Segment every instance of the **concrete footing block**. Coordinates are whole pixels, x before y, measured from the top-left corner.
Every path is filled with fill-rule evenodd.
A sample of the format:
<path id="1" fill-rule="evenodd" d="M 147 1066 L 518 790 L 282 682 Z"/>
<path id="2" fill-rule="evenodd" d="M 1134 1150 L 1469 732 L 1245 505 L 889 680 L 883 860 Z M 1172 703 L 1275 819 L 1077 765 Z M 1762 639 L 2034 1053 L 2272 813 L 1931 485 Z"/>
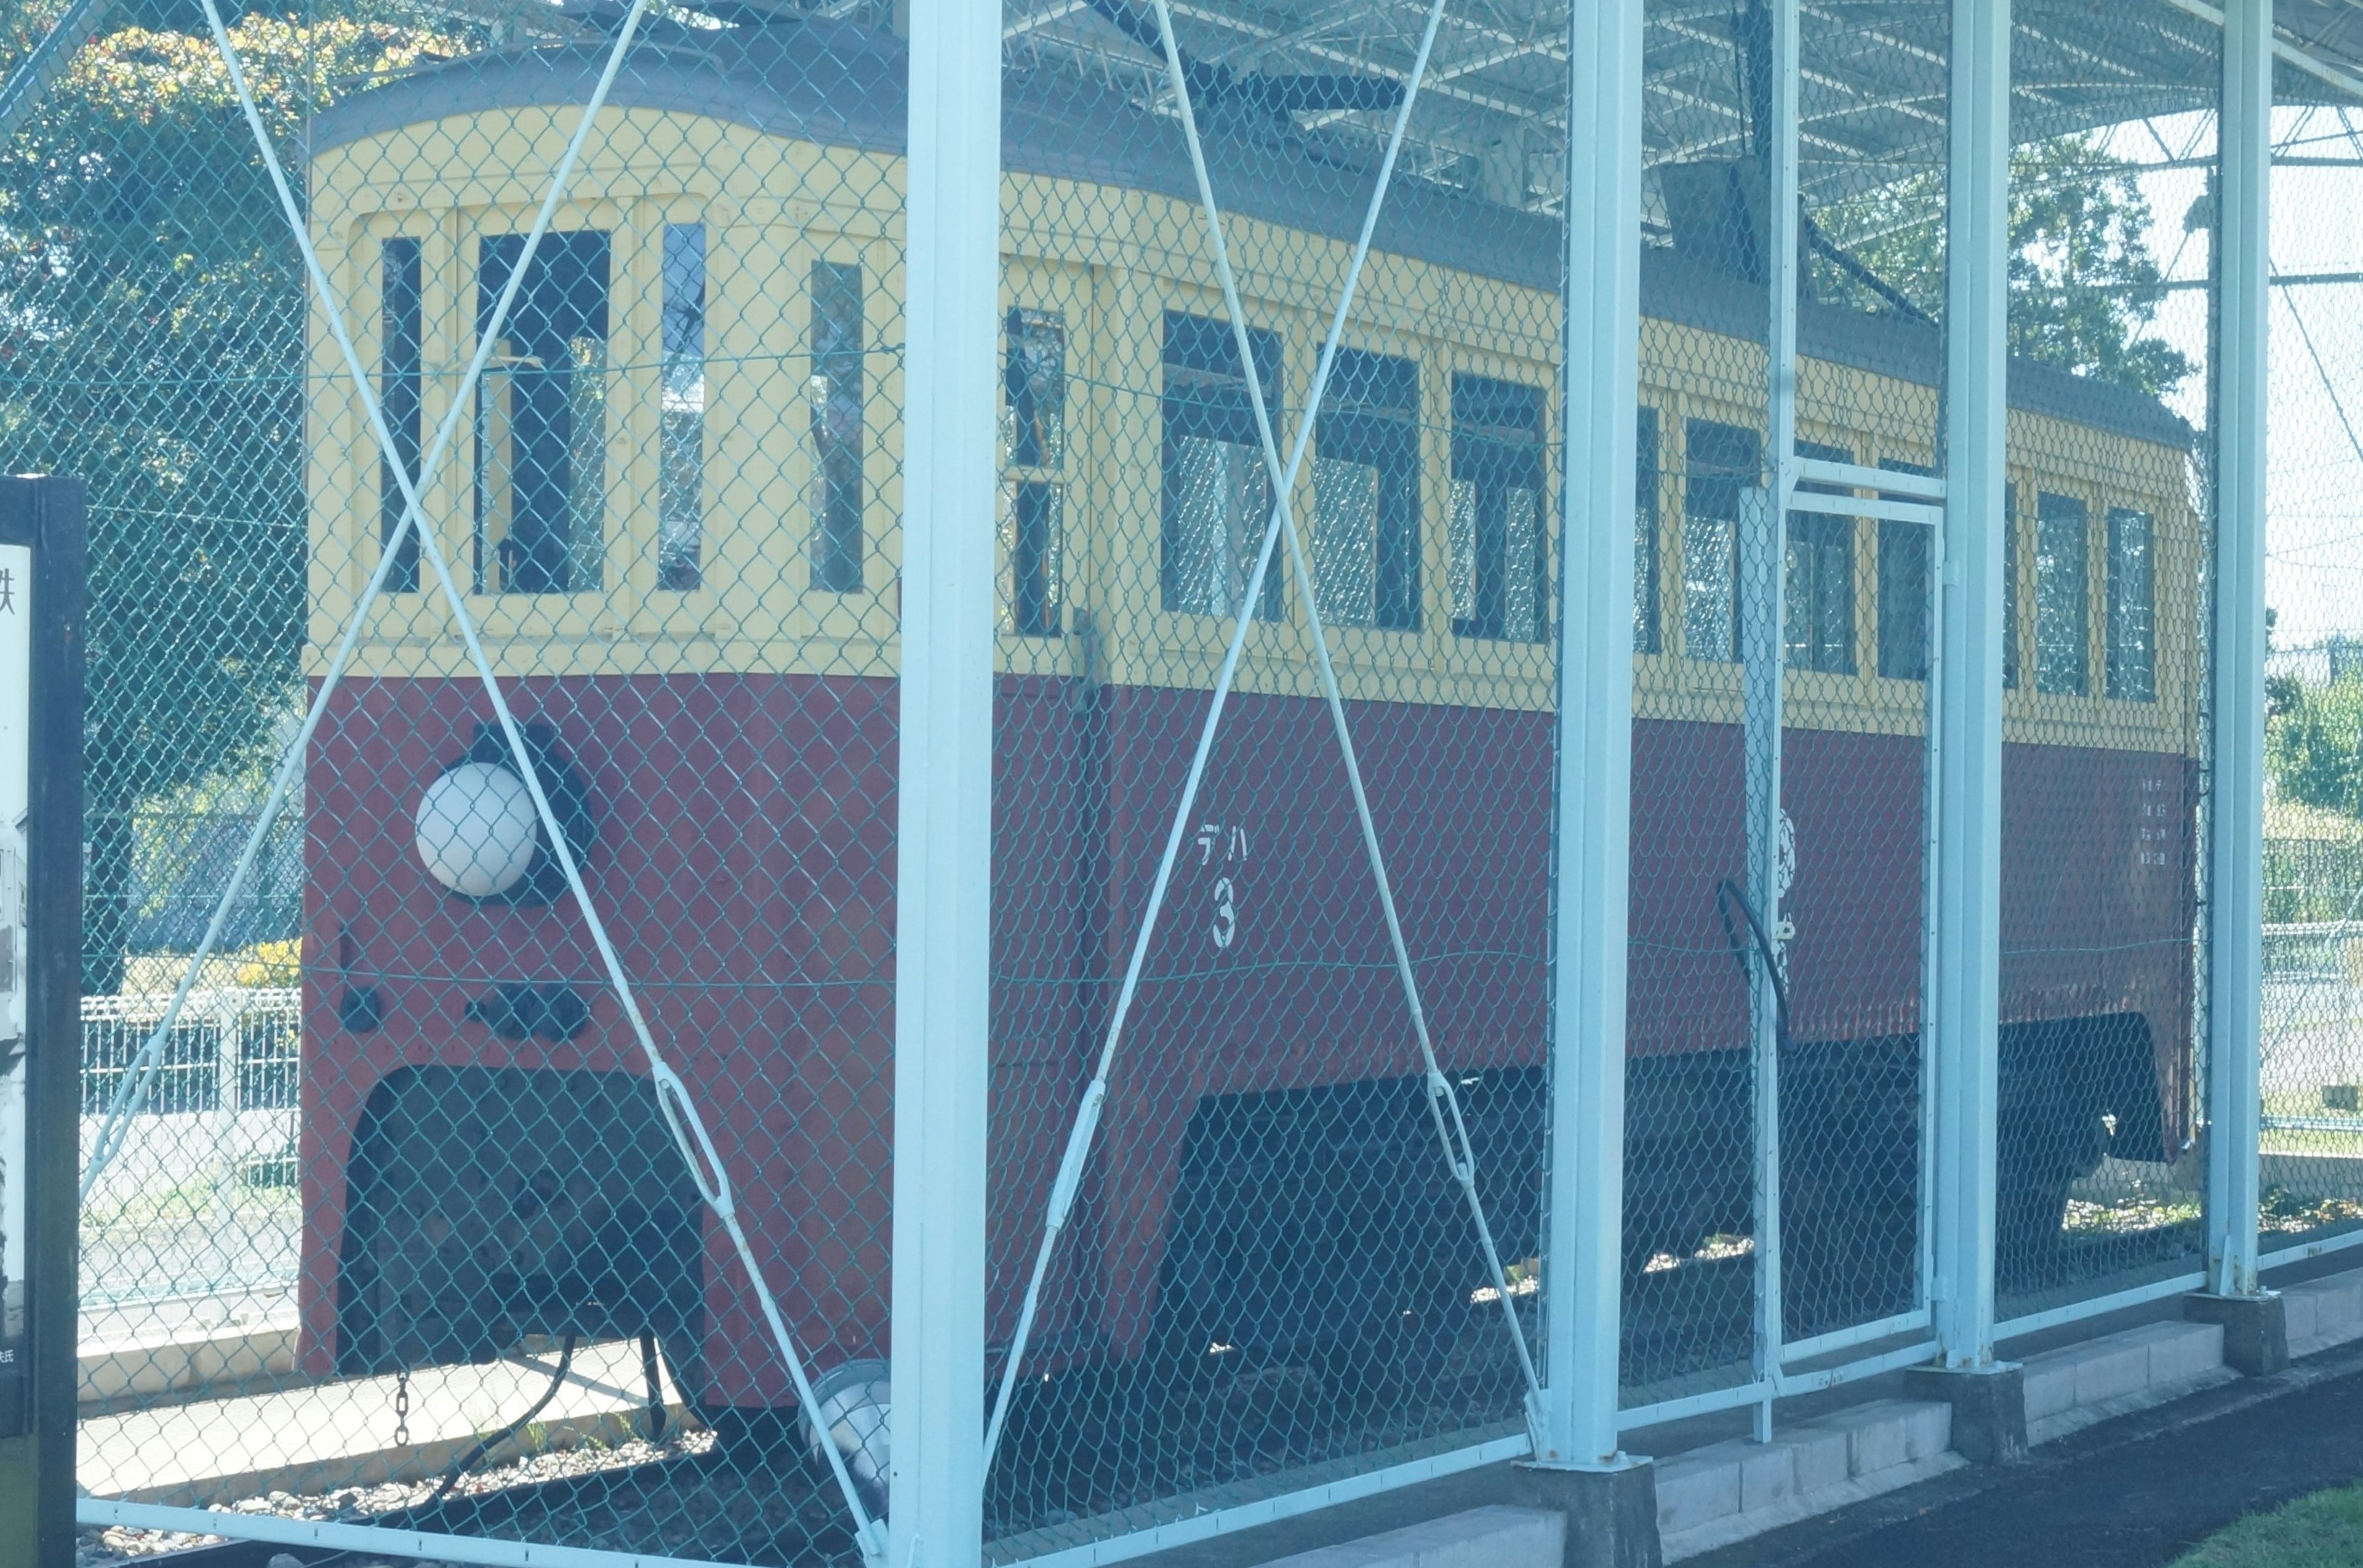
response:
<path id="1" fill-rule="evenodd" d="M 1662 1568 L 1656 1466 L 1644 1458 L 1619 1466 L 1592 1469 L 1556 1468 L 1522 1462 L 1513 1467 L 1514 1495 L 1523 1507 L 1557 1510 L 1565 1517 L 1564 1568 Z"/>
<path id="2" fill-rule="evenodd" d="M 2263 1291 L 2248 1296 L 2187 1295 L 2183 1298 L 2185 1318 L 2193 1322 L 2220 1325 L 2224 1330 L 2223 1355 L 2224 1363 L 2249 1376 L 2268 1376 L 2287 1368 L 2290 1359 L 2289 1338 L 2284 1303 L 2279 1292 Z"/>
<path id="3" fill-rule="evenodd" d="M 2307 1355 L 2363 1337 L 2363 1278 L 2351 1272 L 2286 1285 L 2280 1293 L 2284 1307 L 2286 1334 L 2292 1357 Z"/>
<path id="4" fill-rule="evenodd" d="M 1951 1449 L 1976 1463 L 2009 1463 L 2024 1458 L 2028 1451 L 2026 1389 L 2024 1366 L 2014 1362 L 1971 1369 L 1917 1367 L 1906 1370 L 1906 1391 L 1913 1396 L 1951 1406 Z"/>

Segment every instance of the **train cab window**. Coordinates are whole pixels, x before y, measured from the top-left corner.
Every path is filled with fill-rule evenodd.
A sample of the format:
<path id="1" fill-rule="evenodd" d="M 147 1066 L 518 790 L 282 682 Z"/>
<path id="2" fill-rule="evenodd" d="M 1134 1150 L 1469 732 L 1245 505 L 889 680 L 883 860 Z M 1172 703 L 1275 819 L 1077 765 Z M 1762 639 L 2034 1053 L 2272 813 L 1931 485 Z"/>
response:
<path id="1" fill-rule="evenodd" d="M 385 240 L 381 258 L 381 363 L 379 395 L 381 409 L 397 459 L 414 482 L 420 467 L 423 423 L 423 306 L 420 239 L 404 237 Z M 383 580 L 383 592 L 416 593 L 419 586 L 419 545 L 416 530 L 405 535 Z M 380 452 L 381 542 L 390 541 L 404 515 L 405 501 L 394 466 Z"/>
<path id="2" fill-rule="evenodd" d="M 1924 681 L 1927 675 L 1932 529 L 1922 523 L 1882 518 L 1878 527 L 1877 672 L 1881 677 Z M 1933 467 L 1884 458 L 1878 466 L 1892 471 L 1930 477 Z"/>
<path id="3" fill-rule="evenodd" d="M 478 591 L 532 594 L 597 592 L 604 572 L 610 239 L 605 231 L 548 232 L 527 267 L 476 398 L 475 573 Z M 478 332 L 489 328 L 499 299 L 523 256 L 524 236 L 483 238 L 478 272 Z"/>
<path id="4" fill-rule="evenodd" d="M 658 583 L 664 589 L 684 591 L 701 586 L 704 408 L 706 404 L 705 358 L 706 237 L 703 224 L 676 224 L 665 228 L 661 262 L 660 339 L 660 438 L 658 520 Z"/>
<path id="5" fill-rule="evenodd" d="M 1736 548 L 1741 494 L 1760 480 L 1760 446 L 1757 432 L 1739 427 L 1696 418 L 1686 421 L 1682 552 L 1684 652 L 1692 660 L 1730 661 L 1738 658 L 1736 606 L 1737 569 Z"/>
<path id="6" fill-rule="evenodd" d="M 1334 364 L 1315 432 L 1313 573 L 1320 615 L 1328 624 L 1415 631 L 1420 625 L 1418 375 L 1414 361 L 1340 349 Z"/>
<path id="7" fill-rule="evenodd" d="M 1637 410 L 1636 495 L 1634 552 L 1634 652 L 1657 654 L 1662 646 L 1659 599 L 1659 410 L 1644 406 Z"/>
<path id="8" fill-rule="evenodd" d="M 1009 559 L 1011 577 L 1007 628 L 1020 636 L 1058 637 L 1063 632 L 1063 609 L 1060 598 L 1061 491 L 1054 482 L 1021 479 L 1006 483 L 1004 493 L 1004 552 Z"/>
<path id="9" fill-rule="evenodd" d="M 1164 317 L 1161 466 L 1161 597 L 1164 609 L 1177 613 L 1235 617 L 1241 606 L 1271 510 L 1271 491 L 1253 410 L 1232 327 L 1226 322 L 1170 311 Z M 1250 329 L 1249 340 L 1267 409 L 1278 428 L 1280 344 L 1276 333 Z M 1282 573 L 1276 559 L 1254 613 L 1271 620 L 1281 615 Z"/>
<path id="10" fill-rule="evenodd" d="M 2105 680 L 2107 695 L 2119 700 L 2155 701 L 2155 526 L 2149 513 L 2116 506 L 2108 512 L 2108 563 Z"/>
<path id="11" fill-rule="evenodd" d="M 2022 603 L 2019 571 L 2020 550 L 2020 513 L 2016 484 L 2004 484 L 2003 578 L 2003 688 L 2014 689 L 2020 684 L 2020 617 Z"/>
<path id="12" fill-rule="evenodd" d="M 1454 632 L 1460 637 L 1531 642 L 1545 640 L 1548 628 L 1548 534 L 1544 498 L 1544 397 L 1539 388 L 1466 374 L 1454 376 L 1449 534 L 1450 584 L 1455 613 Z"/>
<path id="13" fill-rule="evenodd" d="M 1853 518 L 1817 512 L 1792 511 L 1787 527 L 1783 620 L 1786 662 L 1790 668 L 1843 673 L 1855 672 Z M 1799 457 L 1850 464 L 1854 454 L 1845 448 L 1799 439 L 1794 444 Z M 1839 487 L 1808 483 L 1798 488 L 1830 494 Z"/>
<path id="14" fill-rule="evenodd" d="M 2036 533 L 2036 688 L 2038 692 L 2081 696 L 2089 691 L 2090 613 L 2089 509 L 2080 498 L 2045 492 L 2038 495 Z"/>
<path id="15" fill-rule="evenodd" d="M 1004 628 L 1023 636 L 1059 636 L 1062 631 L 1062 481 L 1065 428 L 1065 326 L 1060 313 L 1014 308 L 1006 317 L 1002 438 L 1004 467 L 1002 550 L 1010 573 L 1006 593 Z"/>
<path id="16" fill-rule="evenodd" d="M 1062 313 L 1019 308 L 1009 311 L 1005 325 L 1004 398 L 1001 416 L 1004 463 L 1013 468 L 1058 472 L 1062 469 L 1065 439 L 1066 333 Z"/>
<path id="17" fill-rule="evenodd" d="M 809 347 L 811 361 L 808 393 L 815 469 L 809 555 L 812 588 L 827 592 L 857 592 L 863 586 L 865 543 L 863 528 L 865 380 L 862 268 L 859 264 L 815 261 L 810 272 Z"/>

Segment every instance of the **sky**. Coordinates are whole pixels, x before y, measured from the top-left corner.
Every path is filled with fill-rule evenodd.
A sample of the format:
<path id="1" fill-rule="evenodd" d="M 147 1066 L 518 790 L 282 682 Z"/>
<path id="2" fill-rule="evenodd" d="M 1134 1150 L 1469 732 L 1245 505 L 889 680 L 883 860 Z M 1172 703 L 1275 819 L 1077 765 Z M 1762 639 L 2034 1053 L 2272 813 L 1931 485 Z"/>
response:
<path id="1" fill-rule="evenodd" d="M 2363 284 L 2274 288 L 2269 341 L 2267 602 L 2277 613 L 2275 645 L 2286 650 L 2341 635 L 2363 637 Z M 2347 169 L 2276 165 L 2272 177 L 2271 267 L 2276 275 L 2363 271 L 2363 110 L 2291 109 L 2276 111 L 2275 142 L 2281 155 L 2355 160 Z M 2208 269 L 2204 236 L 2183 233 L 2183 216 L 2205 190 L 2203 168 L 2158 168 L 2141 177 L 2155 217 L 2151 247 L 2170 280 L 2204 280 Z M 2119 126 L 2107 138 L 2112 151 L 2150 165 L 2207 156 L 2214 150 L 2212 116 L 2184 115 Z M 2198 363 L 2205 361 L 2206 294 L 2195 289 L 2169 295 L 2152 328 Z M 2196 426 L 2205 423 L 2205 381 L 2194 375 L 2169 402 Z"/>

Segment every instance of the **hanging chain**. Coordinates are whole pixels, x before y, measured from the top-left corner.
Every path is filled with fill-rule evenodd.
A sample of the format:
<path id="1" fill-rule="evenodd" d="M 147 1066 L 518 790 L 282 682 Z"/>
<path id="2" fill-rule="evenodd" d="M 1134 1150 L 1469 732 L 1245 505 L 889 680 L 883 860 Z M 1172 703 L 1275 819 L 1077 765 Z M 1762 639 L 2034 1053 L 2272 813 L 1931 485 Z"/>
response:
<path id="1" fill-rule="evenodd" d="M 405 1367 L 399 1370 L 393 1403 L 395 1418 L 394 1442 L 397 1448 L 409 1446 L 411 1441 L 408 1420 L 410 1409 L 409 1371 Z"/>

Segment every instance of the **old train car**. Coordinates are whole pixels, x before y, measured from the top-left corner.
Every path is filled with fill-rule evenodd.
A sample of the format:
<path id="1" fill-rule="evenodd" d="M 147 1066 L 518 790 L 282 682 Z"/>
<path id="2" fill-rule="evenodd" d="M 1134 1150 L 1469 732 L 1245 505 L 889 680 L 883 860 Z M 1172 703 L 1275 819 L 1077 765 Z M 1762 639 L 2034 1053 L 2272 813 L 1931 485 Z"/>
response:
<path id="1" fill-rule="evenodd" d="M 426 509 L 521 716 L 645 1009 L 711 1120 L 793 1329 L 824 1366 L 886 1355 L 903 46 L 840 22 L 746 22 L 636 49 L 615 85 L 582 180 L 522 288 L 484 387 Z M 1254 367 L 1242 365 L 1212 292 L 1185 150 L 1171 123 L 1115 91 L 1045 70 L 1008 78 L 1004 522 L 994 784 L 993 1323 L 1004 1334 L 1243 583 L 1242 551 L 1264 506 L 1245 377 L 1286 410 L 1312 367 L 1368 176 L 1268 126 L 1222 132 L 1212 147 L 1253 317 Z M 492 1354 L 526 1331 L 656 1332 L 678 1380 L 711 1413 L 791 1402 L 742 1283 L 704 1225 L 582 928 L 517 801 L 486 704 L 414 550 L 392 568 L 307 766 L 304 1353 L 314 1369 L 361 1372 Z M 1308 659 L 1304 610 L 1291 584 L 1270 592 L 1123 1061 L 1040 1333 L 1044 1364 L 1198 1353 L 1466 1311 L 1474 1262 L 1419 1113 L 1415 1058 Z M 1555 556 L 1559 230 L 1544 217 L 1406 179 L 1380 233 L 1297 515 L 1314 528 L 1323 606 L 1445 1065 L 1460 1080 L 1511 1257 L 1538 1245 Z M 2014 689 L 2006 901 L 2004 1225 L 2025 1246 L 2057 1231 L 2069 1184 L 2103 1154 L 2169 1160 L 2189 1134 L 2198 523 L 2188 430 L 2153 401 L 2031 364 L 2012 367 Z M 1741 873 L 1740 667 L 1733 659 L 1731 554 L 1739 491 L 1760 482 L 1763 292 L 1692 236 L 1645 250 L 1627 1262 L 1635 1279 L 1748 1224 L 1747 999 L 1715 891 Z M 1788 805 L 1797 840 L 1788 1118 L 1792 1327 L 1857 1322 L 1912 1299 L 1918 1129 L 1926 545 L 1909 527 L 1840 518 L 1799 531 L 1790 563 Z M 380 384 L 396 441 L 412 459 L 449 406 L 599 60 L 589 48 L 522 50 L 394 80 L 324 116 L 311 162 L 315 226 Z M 1936 425 L 1938 335 L 1924 323 L 1809 304 L 1803 321 L 1802 437 L 1830 456 L 1927 470 Z M 313 645 L 328 647 L 399 511 L 357 406 L 313 426 Z M 2036 830 L 2071 805 L 2086 828 L 2071 840 Z"/>

